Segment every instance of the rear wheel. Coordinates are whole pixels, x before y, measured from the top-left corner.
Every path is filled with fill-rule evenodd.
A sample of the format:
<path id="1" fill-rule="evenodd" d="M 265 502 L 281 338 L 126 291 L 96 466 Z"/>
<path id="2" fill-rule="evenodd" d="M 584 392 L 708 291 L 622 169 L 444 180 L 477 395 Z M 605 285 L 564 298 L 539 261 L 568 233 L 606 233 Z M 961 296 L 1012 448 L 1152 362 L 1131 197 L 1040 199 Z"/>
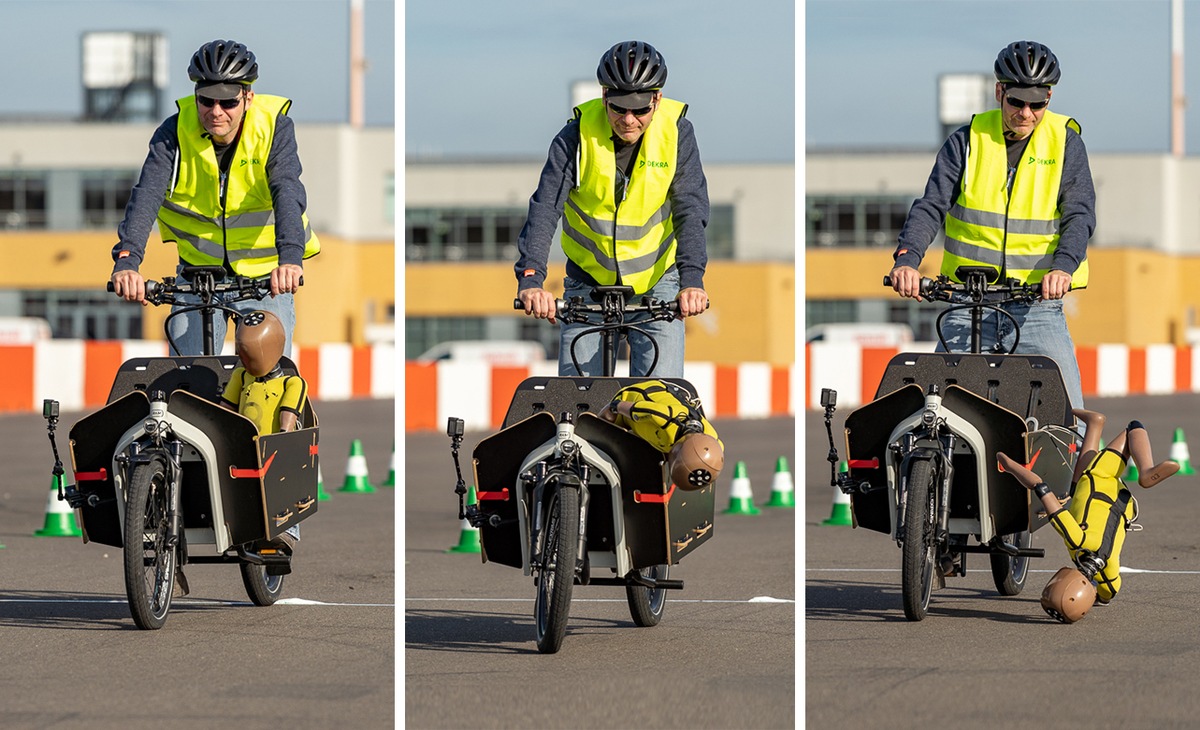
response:
<path id="1" fill-rule="evenodd" d="M 665 607 L 666 589 L 660 588 L 653 589 L 639 585 L 626 585 L 627 599 L 631 614 L 635 624 L 640 627 L 651 627 L 657 625 L 661 620 Z M 641 569 L 639 572 L 645 577 L 660 580 L 668 579 L 669 565 L 663 564 Z"/>
<path id="2" fill-rule="evenodd" d="M 166 546 L 168 523 L 168 475 L 165 458 L 161 456 L 153 456 L 149 462 L 137 464 L 132 468 L 125 510 L 124 529 L 124 571 L 127 596 L 132 616 L 137 626 L 142 629 L 159 629 L 164 625 L 171 603 L 174 589 L 176 565 L 176 548 Z"/>
<path id="3" fill-rule="evenodd" d="M 538 650 L 543 653 L 554 653 L 558 651 L 564 638 L 574 581 L 579 538 L 580 496 L 577 488 L 559 486 L 550 496 L 541 537 L 541 562 L 535 606 L 535 615 Z"/>
<path id="4" fill-rule="evenodd" d="M 994 582 L 999 594 L 1006 596 L 1014 596 L 1019 594 L 1026 583 L 1030 558 L 1026 556 L 1010 556 L 1000 553 L 992 553 L 990 557 L 991 569 Z M 1005 535 L 1001 538 L 1004 542 L 1019 548 L 1029 548 L 1032 543 L 1031 533 L 1027 530 L 1017 533 Z"/>
<path id="5" fill-rule="evenodd" d="M 904 524 L 905 532 L 902 554 L 902 591 L 904 611 L 908 620 L 919 621 L 926 616 L 932 588 L 933 574 L 937 563 L 936 526 L 936 494 L 933 464 L 928 458 L 911 461 L 908 473 Z"/>
<path id="6" fill-rule="evenodd" d="M 240 566 L 241 576 L 248 595 L 252 602 L 257 606 L 269 606 L 275 603 L 281 595 L 284 575 L 267 575 L 265 566 L 242 562 Z"/>

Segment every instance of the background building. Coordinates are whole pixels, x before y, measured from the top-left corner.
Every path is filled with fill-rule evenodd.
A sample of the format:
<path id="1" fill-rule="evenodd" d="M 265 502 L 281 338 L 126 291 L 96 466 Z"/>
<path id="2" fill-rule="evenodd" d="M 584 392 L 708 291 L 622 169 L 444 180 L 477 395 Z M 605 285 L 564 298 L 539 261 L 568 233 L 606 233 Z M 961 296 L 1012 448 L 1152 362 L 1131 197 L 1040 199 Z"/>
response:
<path id="1" fill-rule="evenodd" d="M 514 311 L 516 244 L 544 160 L 499 161 L 479 160 L 408 160 L 405 164 L 405 357 L 411 360 L 439 342 L 464 339 L 539 340 L 545 344 L 551 358 L 557 357 L 558 327 Z M 687 320 L 688 359 L 720 362 L 757 361 L 786 365 L 795 359 L 795 172 L 792 163 L 705 164 L 712 213 L 707 231 L 709 262 L 704 284 L 712 302 L 709 312 Z M 557 242 L 553 248 L 547 289 L 561 295 L 564 256 Z"/>

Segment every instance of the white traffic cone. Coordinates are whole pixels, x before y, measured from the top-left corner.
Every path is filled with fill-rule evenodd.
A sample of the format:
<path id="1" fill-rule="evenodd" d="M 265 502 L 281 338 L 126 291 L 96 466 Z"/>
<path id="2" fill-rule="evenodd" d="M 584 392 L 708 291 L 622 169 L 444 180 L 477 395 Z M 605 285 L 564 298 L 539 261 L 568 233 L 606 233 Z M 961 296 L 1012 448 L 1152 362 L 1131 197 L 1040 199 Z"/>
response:
<path id="1" fill-rule="evenodd" d="M 794 484 L 792 476 L 788 468 L 787 458 L 782 456 L 777 459 L 776 468 L 773 479 L 771 495 L 766 507 L 776 507 L 795 508 Z"/>
<path id="2" fill-rule="evenodd" d="M 49 494 L 43 528 L 34 532 L 34 536 L 51 537 L 80 537 L 82 533 L 76 519 L 75 511 L 71 509 L 66 501 L 58 499 L 58 489 L 62 476 L 53 476 Z"/>

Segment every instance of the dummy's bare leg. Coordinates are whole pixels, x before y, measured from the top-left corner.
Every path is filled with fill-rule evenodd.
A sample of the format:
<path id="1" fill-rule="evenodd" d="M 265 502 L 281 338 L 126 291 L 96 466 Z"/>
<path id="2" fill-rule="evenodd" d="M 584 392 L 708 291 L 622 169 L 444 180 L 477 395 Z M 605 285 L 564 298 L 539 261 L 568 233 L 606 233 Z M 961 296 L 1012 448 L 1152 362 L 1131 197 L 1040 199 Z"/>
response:
<path id="1" fill-rule="evenodd" d="M 1150 442 L 1147 432 L 1140 422 L 1133 420 L 1126 429 L 1129 453 L 1138 469 L 1139 478 L 1138 483 L 1144 488 L 1152 487 L 1179 471 L 1180 465 L 1176 462 L 1170 460 L 1154 465 Z"/>
<path id="2" fill-rule="evenodd" d="M 1085 424 L 1085 431 L 1080 455 L 1077 460 L 1072 480 L 1072 484 L 1077 482 L 1099 451 L 1103 429 L 1106 419 L 1104 415 L 1098 412 L 1082 409 L 1074 409 L 1072 412 L 1078 420 Z"/>
<path id="3" fill-rule="evenodd" d="M 1062 509 L 1062 504 L 1054 494 L 1044 483 L 1038 475 L 1021 464 L 1015 461 L 1002 452 L 997 452 L 997 458 L 1001 470 L 1011 474 L 1026 488 L 1036 493 L 1045 508 L 1047 516 L 1053 514 Z M 1036 489 L 1040 485 L 1042 489 Z"/>

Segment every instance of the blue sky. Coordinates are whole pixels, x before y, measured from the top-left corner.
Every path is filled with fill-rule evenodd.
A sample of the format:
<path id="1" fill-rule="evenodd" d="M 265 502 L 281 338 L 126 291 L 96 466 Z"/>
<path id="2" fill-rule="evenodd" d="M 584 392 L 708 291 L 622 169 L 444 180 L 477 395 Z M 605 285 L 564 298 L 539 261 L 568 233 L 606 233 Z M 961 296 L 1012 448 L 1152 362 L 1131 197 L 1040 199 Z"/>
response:
<path id="1" fill-rule="evenodd" d="M 0 69 L 4 69 L 8 89 L 0 97 L 0 116 L 43 115 L 71 118 L 82 113 L 81 36 L 88 31 L 157 31 L 167 35 L 170 73 L 163 118 L 174 111 L 173 100 L 192 92 L 186 73 L 189 58 L 200 45 L 216 38 L 231 38 L 246 44 L 258 57 L 261 75 L 255 89 L 293 98 L 290 116 L 300 122 L 336 123 L 348 121 L 348 72 L 349 0 L 104 0 L 0 0 Z M 364 48 L 368 64 L 364 96 L 365 123 L 370 126 L 391 126 L 395 120 L 395 7 L 391 0 L 364 0 Z"/>
<path id="2" fill-rule="evenodd" d="M 998 51 L 1014 40 L 1037 40 L 1049 46 L 1059 59 L 1064 72 L 1050 108 L 1078 119 L 1090 152 L 1168 152 L 1170 148 L 1170 1 L 1158 0 L 807 0 L 805 21 L 806 149 L 853 146 L 935 148 L 942 142 L 936 118 L 936 86 L 939 73 L 990 73 Z M 1200 100 L 1200 4 L 1188 1 L 1185 5 L 1185 92 L 1191 100 Z M 1186 146 L 1191 155 L 1200 152 L 1200 105 L 1193 102 L 1186 118 Z"/>
<path id="3" fill-rule="evenodd" d="M 795 7 L 792 0 L 662 0 L 635 2 L 620 0 L 599 5 L 557 0 L 407 0 L 405 7 L 405 141 L 408 157 L 544 158 L 551 139 L 570 115 L 569 88 L 573 80 L 593 79 L 601 53 L 618 41 L 633 39 L 648 41 L 664 54 L 669 72 L 665 95 L 687 102 L 704 161 L 793 161 L 795 157 Z"/>

